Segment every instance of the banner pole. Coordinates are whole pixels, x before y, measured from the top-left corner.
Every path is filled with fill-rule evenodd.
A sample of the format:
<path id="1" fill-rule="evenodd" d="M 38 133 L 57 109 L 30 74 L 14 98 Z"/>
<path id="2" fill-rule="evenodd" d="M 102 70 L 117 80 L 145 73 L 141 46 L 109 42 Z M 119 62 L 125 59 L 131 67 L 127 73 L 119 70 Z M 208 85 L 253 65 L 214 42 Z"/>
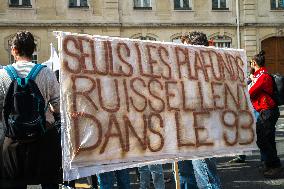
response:
<path id="1" fill-rule="evenodd" d="M 176 189 L 180 189 L 180 180 L 178 172 L 178 164 L 175 160 L 174 165 L 175 179 L 176 183 L 175 181 L 176 185 Z"/>

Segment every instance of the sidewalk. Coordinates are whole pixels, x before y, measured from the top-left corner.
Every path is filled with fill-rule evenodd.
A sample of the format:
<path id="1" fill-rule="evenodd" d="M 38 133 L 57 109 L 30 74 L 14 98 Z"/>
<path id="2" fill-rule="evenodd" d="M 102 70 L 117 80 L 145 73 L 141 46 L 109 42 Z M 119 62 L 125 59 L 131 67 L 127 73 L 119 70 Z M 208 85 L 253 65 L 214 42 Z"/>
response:
<path id="1" fill-rule="evenodd" d="M 221 178 L 221 182 L 223 187 L 223 189 L 230 189 L 234 188 L 245 189 L 283 189 L 284 187 L 284 171 L 279 178 L 275 179 L 265 179 L 259 171 L 257 167 L 259 164 L 259 155 L 257 154 L 258 155 L 248 156 L 247 159 L 246 163 L 240 164 L 227 164 L 226 162 L 232 158 L 222 158 L 218 159 L 218 172 Z M 283 153 L 281 157 L 282 163 L 283 165 L 284 163 L 284 158 Z"/>
<path id="2" fill-rule="evenodd" d="M 233 158 L 218 158 L 217 163 L 218 161 L 218 172 L 221 178 L 221 181 L 224 189 L 238 188 L 243 189 L 284 189 L 284 169 L 282 173 L 279 178 L 275 179 L 265 179 L 259 171 L 257 167 L 260 162 L 260 156 L 258 151 L 255 151 L 252 156 L 247 156 L 247 160 L 246 163 L 240 164 L 227 164 L 226 162 Z M 278 154 L 281 159 L 282 164 L 284 168 L 284 117 L 281 117 L 278 121 L 277 126 L 276 137 Z"/>

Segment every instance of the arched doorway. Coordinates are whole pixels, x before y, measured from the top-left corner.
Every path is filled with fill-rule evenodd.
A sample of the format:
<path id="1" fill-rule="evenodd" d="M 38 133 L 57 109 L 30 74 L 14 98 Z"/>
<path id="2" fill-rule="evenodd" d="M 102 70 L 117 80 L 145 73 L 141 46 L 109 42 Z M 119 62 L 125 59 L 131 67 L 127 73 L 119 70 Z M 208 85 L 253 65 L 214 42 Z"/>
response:
<path id="1" fill-rule="evenodd" d="M 284 37 L 271 37 L 266 39 L 261 42 L 261 49 L 265 51 L 266 63 L 267 68 L 270 73 L 279 73 L 283 75 L 284 75 Z"/>

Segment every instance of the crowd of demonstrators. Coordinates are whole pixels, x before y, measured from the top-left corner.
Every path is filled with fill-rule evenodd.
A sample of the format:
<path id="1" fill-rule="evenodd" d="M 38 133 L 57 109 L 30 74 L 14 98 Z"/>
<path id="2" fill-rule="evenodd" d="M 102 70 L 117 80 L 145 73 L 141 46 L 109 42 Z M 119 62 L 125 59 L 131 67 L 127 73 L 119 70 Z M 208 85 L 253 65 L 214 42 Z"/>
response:
<path id="1" fill-rule="evenodd" d="M 36 74 L 32 74 L 39 66 L 31 62 L 32 55 L 36 47 L 33 35 L 27 31 L 22 31 L 15 34 L 11 42 L 11 52 L 16 62 L 9 66 L 0 69 L 0 111 L 5 113 L 7 97 L 6 95 L 17 88 L 16 86 L 25 87 L 28 81 L 35 83 L 42 97 L 44 103 L 48 107 L 48 111 L 44 112 L 44 117 L 43 126 L 44 134 L 31 138 L 20 138 L 13 132 L 9 126 L 9 120 L 4 116 L 7 114 L 0 114 L 1 122 L 1 129 L 4 129 L 5 137 L 0 146 L 0 189 L 26 189 L 28 184 L 41 184 L 43 189 L 58 189 L 61 182 L 62 184 L 61 146 L 60 132 L 55 123 L 58 118 L 60 121 L 59 110 L 59 85 L 58 81 L 59 73 L 58 71 L 54 74 L 49 68 L 42 66 Z M 280 173 L 281 169 L 280 159 L 278 158 L 275 140 L 275 126 L 279 116 L 279 110 L 276 102 L 273 97 L 273 79 L 268 73 L 265 67 L 265 57 L 262 50 L 259 54 L 255 55 L 250 63 L 251 70 L 248 83 L 249 94 L 254 108 L 254 114 L 257 121 L 256 124 L 257 144 L 260 150 L 263 166 L 261 169 L 265 177 L 274 178 Z M 221 184 L 217 171 L 215 158 L 205 158 L 207 159 L 186 160 L 178 162 L 178 171 L 180 186 L 181 189 L 205 189 L 209 188 L 216 189 L 221 189 Z M 113 188 L 116 179 L 118 189 L 130 189 L 130 180 L 129 169 L 124 169 L 91 176 L 94 188 L 107 189 Z M 145 189 L 150 188 L 151 176 L 155 189 L 165 189 L 165 183 L 162 165 L 147 165 L 138 168 L 140 185 L 140 189 Z M 182 44 L 200 45 L 208 46 L 209 44 L 205 33 L 195 31 L 181 37 Z M 245 161 L 245 155 L 241 155 L 231 161 L 240 163 Z M 75 189 L 75 180 L 63 184 Z M 14 114 L 19 113 L 15 110 L 12 110 Z M 29 80 L 25 79 L 16 79 L 19 78 L 29 78 Z"/>
<path id="2" fill-rule="evenodd" d="M 2 125 L 5 131 L 5 138 L 3 144 L 3 148 L 1 151 L 1 176 L 1 188 L 20 189 L 26 188 L 28 184 L 41 184 L 43 189 L 57 189 L 62 180 L 60 134 L 53 124 L 59 117 L 59 90 L 58 75 L 58 71 L 55 75 L 49 68 L 43 67 L 38 73 L 34 80 L 44 100 L 44 104 L 48 104 L 49 110 L 45 112 L 46 121 L 44 127 L 45 131 L 44 135 L 36 138 L 26 140 L 12 135 L 8 131 L 7 125 Z M 196 160 L 179 162 L 180 168 L 180 179 L 182 188 L 187 188 L 191 186 L 197 187 L 198 184 L 201 188 L 211 185 L 220 188 L 219 178 L 217 177 L 215 163 L 212 158 L 203 160 Z M 24 78 L 29 77 L 31 71 L 37 65 L 32 62 L 32 55 L 36 47 L 33 35 L 27 31 L 23 31 L 15 34 L 11 44 L 11 52 L 16 62 L 12 64 L 18 78 Z M 162 165 L 149 165 L 138 168 L 140 175 L 140 188 L 145 189 L 150 187 L 150 175 L 152 175 L 153 182 L 156 189 L 164 189 L 165 185 Z M 105 189 L 113 188 L 115 177 L 119 188 L 124 189 L 130 188 L 129 169 L 122 170 L 103 173 L 98 175 L 98 183 L 101 189 Z M 6 94 L 14 80 L 6 69 L 0 69 L 0 111 L 3 110 L 5 94 Z M 189 36 L 190 40 L 189 43 L 195 45 L 203 45 L 208 46 L 208 42 L 206 36 L 200 32 L 194 32 Z M 66 186 L 75 187 L 75 180 L 65 184 Z M 5 122 L 3 117 L 1 122 Z M 91 177 L 96 180 L 95 176 Z"/>
<path id="3" fill-rule="evenodd" d="M 281 163 L 279 158 L 277 154 L 276 144 L 275 139 L 276 123 L 280 115 L 279 109 L 276 101 L 274 97 L 274 89 L 275 85 L 272 76 L 269 75 L 267 70 L 265 66 L 265 52 L 261 51 L 260 53 L 255 55 L 251 61 L 250 65 L 255 71 L 251 78 L 252 82 L 249 88 L 249 93 L 252 104 L 254 108 L 259 114 L 256 124 L 257 146 L 259 147 L 261 155 L 261 159 L 264 163 L 262 170 L 264 177 L 272 178 L 276 177 L 280 174 L 281 170 Z"/>

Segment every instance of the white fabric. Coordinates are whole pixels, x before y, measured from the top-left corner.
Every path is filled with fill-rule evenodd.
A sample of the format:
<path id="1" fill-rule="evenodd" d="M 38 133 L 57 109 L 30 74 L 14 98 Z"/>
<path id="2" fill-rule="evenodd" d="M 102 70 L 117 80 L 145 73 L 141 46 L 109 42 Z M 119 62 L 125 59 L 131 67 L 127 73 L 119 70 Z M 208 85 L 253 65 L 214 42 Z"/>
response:
<path id="1" fill-rule="evenodd" d="M 156 162 L 160 161 L 167 162 L 179 159 L 191 159 L 206 157 L 230 155 L 255 149 L 255 122 L 245 80 L 247 71 L 246 56 L 244 50 L 225 49 L 169 43 L 145 41 L 108 37 L 61 33 L 60 38 L 59 51 L 62 65 L 60 75 L 60 84 L 62 125 L 62 134 L 64 173 L 64 179 L 68 180 L 97 173 Z"/>

